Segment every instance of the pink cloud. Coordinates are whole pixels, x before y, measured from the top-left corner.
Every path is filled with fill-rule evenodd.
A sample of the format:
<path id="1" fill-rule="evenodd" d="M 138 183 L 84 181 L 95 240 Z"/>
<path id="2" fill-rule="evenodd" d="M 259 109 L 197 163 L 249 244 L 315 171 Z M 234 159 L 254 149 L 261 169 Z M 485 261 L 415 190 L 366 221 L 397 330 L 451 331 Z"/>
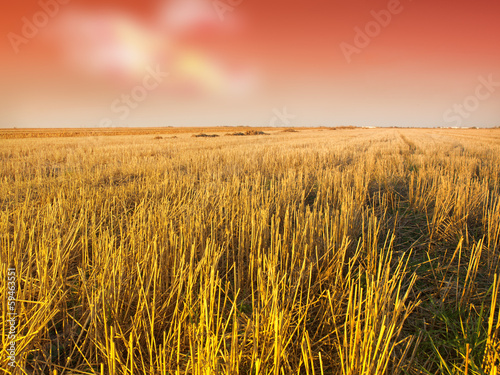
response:
<path id="1" fill-rule="evenodd" d="M 127 14 L 118 10 L 84 10 L 72 8 L 61 14 L 53 34 L 67 66 L 81 74 L 87 74 L 110 84 L 129 85 L 143 78 L 145 68 L 160 65 L 164 71 L 169 71 L 176 83 L 170 87 L 176 87 L 183 91 L 183 86 L 190 87 L 190 92 L 199 95 L 231 95 L 249 92 L 256 82 L 256 74 L 242 63 L 237 71 L 228 68 L 223 55 L 214 53 L 206 48 L 184 44 L 181 36 L 203 29 L 227 31 L 227 24 L 221 21 L 208 0 L 175 0 L 160 4 L 151 21 L 147 22 L 132 14 Z"/>

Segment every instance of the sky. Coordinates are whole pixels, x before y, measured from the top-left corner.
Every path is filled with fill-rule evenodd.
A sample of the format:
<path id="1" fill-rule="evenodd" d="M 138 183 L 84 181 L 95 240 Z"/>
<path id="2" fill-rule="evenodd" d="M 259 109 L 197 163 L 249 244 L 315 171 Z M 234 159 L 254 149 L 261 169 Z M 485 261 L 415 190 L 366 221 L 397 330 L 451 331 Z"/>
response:
<path id="1" fill-rule="evenodd" d="M 20 0 L 9 5 L 0 15 L 0 128 L 66 127 L 247 126 L 411 126 L 489 127 L 500 125 L 500 3 L 492 0 L 383 0 L 151 0 L 142 2 L 135 0 Z"/>

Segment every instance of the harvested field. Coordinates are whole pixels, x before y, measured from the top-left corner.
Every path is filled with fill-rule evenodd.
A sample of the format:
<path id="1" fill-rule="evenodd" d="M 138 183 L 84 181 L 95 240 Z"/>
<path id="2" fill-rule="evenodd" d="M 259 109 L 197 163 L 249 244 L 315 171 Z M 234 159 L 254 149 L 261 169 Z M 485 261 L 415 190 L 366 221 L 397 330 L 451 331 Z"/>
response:
<path id="1" fill-rule="evenodd" d="M 3 333 L 10 330 L 7 300 L 15 295 L 18 365 L 25 373 L 44 374 L 235 374 L 492 374 L 499 369 L 500 325 L 499 315 L 500 203 L 500 130 L 390 129 L 338 129 L 332 132 L 301 128 L 296 133 L 277 128 L 171 129 L 114 129 L 77 133 L 71 130 L 3 131 L 3 139 L 0 145 L 0 275 L 4 281 L 15 272 L 13 292 L 1 283 Z M 204 140 L 192 139 L 193 134 L 250 131 L 270 133 L 261 137 L 220 137 Z M 0 356 L 0 368 L 7 369 L 7 356 Z M 0 345 L 3 354 L 8 350 L 6 339 Z"/>

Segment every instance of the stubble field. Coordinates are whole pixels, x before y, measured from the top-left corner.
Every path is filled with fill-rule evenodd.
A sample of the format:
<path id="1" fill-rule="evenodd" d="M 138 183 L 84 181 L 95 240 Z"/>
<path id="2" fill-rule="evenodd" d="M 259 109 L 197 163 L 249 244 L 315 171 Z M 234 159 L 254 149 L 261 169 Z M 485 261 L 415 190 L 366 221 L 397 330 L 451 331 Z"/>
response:
<path id="1" fill-rule="evenodd" d="M 0 295 L 2 302 L 0 367 L 4 373 L 61 374 L 496 374 L 500 368 L 499 271 L 500 249 L 500 130 L 366 129 L 302 129 L 296 133 L 266 129 L 269 135 L 227 136 L 194 139 L 191 133 L 167 131 L 160 140 L 159 133 L 101 136 L 98 131 L 85 137 L 1 139 L 0 146 Z M 16 345 L 15 371 L 9 364 L 8 270 L 15 269 Z"/>

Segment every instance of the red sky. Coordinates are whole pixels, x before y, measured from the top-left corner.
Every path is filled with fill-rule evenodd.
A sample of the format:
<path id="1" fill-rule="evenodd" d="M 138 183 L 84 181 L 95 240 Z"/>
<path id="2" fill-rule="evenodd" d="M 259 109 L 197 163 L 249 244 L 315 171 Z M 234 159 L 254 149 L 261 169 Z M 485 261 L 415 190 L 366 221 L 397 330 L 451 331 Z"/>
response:
<path id="1" fill-rule="evenodd" d="M 232 7 L 236 0 L 210 0 L 92 1 L 32 0 L 13 3 L 0 16 L 1 41 L 0 48 L 0 127 L 145 126 L 283 125 L 336 126 L 341 125 L 396 126 L 499 126 L 500 120 L 500 2 L 491 0 L 466 1 L 394 0 L 387 1 L 349 0 L 244 0 Z M 24 20 L 46 22 L 33 37 L 23 30 Z M 368 32 L 366 46 L 355 42 L 357 30 Z M 151 71 L 161 72 L 158 83 L 152 80 Z M 221 17 L 215 4 L 229 8 Z M 283 111 L 293 117 L 274 117 Z"/>

